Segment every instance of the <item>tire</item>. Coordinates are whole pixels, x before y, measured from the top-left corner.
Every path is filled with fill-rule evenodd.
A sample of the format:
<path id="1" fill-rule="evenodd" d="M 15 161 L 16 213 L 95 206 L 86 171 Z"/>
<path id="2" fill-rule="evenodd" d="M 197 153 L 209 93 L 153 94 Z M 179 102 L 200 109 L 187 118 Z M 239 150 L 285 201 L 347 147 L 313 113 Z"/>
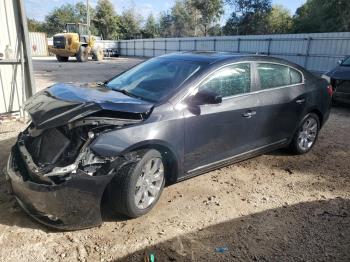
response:
<path id="1" fill-rule="evenodd" d="M 319 118 L 316 114 L 312 113 L 308 113 L 303 119 L 300 123 L 299 126 L 294 135 L 290 145 L 290 150 L 295 154 L 299 155 L 304 154 L 310 151 L 315 144 L 317 140 L 319 131 L 320 129 L 320 122 Z"/>
<path id="2" fill-rule="evenodd" d="M 61 55 L 56 55 L 56 58 L 58 62 L 67 62 L 69 59 L 69 57 L 59 56 Z"/>
<path id="3" fill-rule="evenodd" d="M 115 176 L 109 188 L 110 194 L 109 194 L 111 205 L 115 212 L 125 215 L 130 218 L 135 218 L 146 214 L 153 208 L 158 201 L 165 185 L 165 162 L 160 154 L 157 150 L 152 149 L 138 152 L 140 159 L 138 162 L 130 164 L 122 168 Z M 159 168 L 152 175 L 148 176 L 144 172 L 148 167 L 149 164 L 150 170 L 156 169 L 159 164 Z M 150 184 L 154 185 L 151 189 L 158 192 L 152 196 L 148 188 L 152 179 L 156 180 L 156 179 L 160 179 Z M 141 193 L 146 191 L 146 194 Z M 142 202 L 142 200 L 149 200 Z"/>
<path id="4" fill-rule="evenodd" d="M 92 59 L 95 61 L 102 61 L 104 57 L 104 54 L 102 49 L 100 48 L 94 48 L 92 52 Z"/>
<path id="5" fill-rule="evenodd" d="M 87 52 L 87 48 L 83 46 L 80 46 L 80 47 L 77 54 L 76 53 L 76 58 L 78 62 L 84 62 L 88 61 L 88 59 L 89 53 Z"/>

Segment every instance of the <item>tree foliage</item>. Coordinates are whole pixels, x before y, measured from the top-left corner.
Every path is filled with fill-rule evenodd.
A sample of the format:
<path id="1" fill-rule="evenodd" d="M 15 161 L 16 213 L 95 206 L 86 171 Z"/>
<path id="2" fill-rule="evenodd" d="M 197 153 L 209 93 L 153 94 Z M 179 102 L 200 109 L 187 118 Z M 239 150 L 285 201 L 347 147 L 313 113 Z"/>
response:
<path id="1" fill-rule="evenodd" d="M 183 1 L 177 0 L 174 5 L 171 9 L 171 20 L 172 22 L 170 31 L 172 32 L 172 36 L 177 37 L 186 36 L 190 36 L 194 35 L 195 27 L 195 20 L 193 14 L 192 16 L 191 7 L 191 3 L 188 1 Z"/>
<path id="2" fill-rule="evenodd" d="M 65 23 L 86 23 L 86 5 L 80 2 L 79 1 L 76 5 L 66 4 L 54 9 L 45 17 L 45 21 L 41 23 L 41 31 L 46 32 L 50 36 L 54 35 L 54 34 L 63 32 L 65 29 Z M 94 17 L 94 10 L 91 6 L 89 7 L 90 13 L 90 17 Z M 90 30 L 93 34 L 97 33 L 96 29 L 91 25 Z M 33 22 L 30 26 L 34 26 Z"/>
<path id="3" fill-rule="evenodd" d="M 176 0 L 173 6 L 156 17 L 152 14 L 148 16 L 145 22 L 135 8 L 125 9 L 121 15 L 117 14 L 111 0 L 98 0 L 96 8 L 89 7 L 91 22 L 90 30 L 92 34 L 101 36 L 105 39 L 123 39 L 165 37 L 183 37 L 187 36 L 228 35 L 265 34 L 323 32 L 350 31 L 350 0 L 307 0 L 305 4 L 298 8 L 295 15 L 291 16 L 289 10 L 280 5 L 271 6 L 272 0 Z M 86 3 L 82 0 L 74 5 L 70 4 L 64 4 L 52 10 L 45 18 L 43 22 L 28 18 L 28 25 L 29 31 L 45 32 L 50 36 L 64 31 L 66 23 L 86 23 Z M 223 26 L 218 23 L 224 12 L 224 3 L 232 7 L 234 11 Z"/>
<path id="4" fill-rule="evenodd" d="M 231 15 L 232 21 L 238 16 L 238 33 L 243 35 L 252 34 L 265 34 L 268 30 L 267 23 L 267 19 L 268 15 L 271 11 L 271 0 L 225 0 L 228 4 L 234 7 L 237 12 Z"/>
<path id="5" fill-rule="evenodd" d="M 280 5 L 274 5 L 272 8 L 271 12 L 269 13 L 267 17 L 268 29 L 268 33 L 273 34 L 280 34 L 287 33 L 291 32 L 293 23 L 291 15 L 289 10 Z"/>
<path id="6" fill-rule="evenodd" d="M 113 39 L 117 38 L 118 34 L 117 18 L 116 15 L 113 5 L 110 0 L 99 0 L 96 7 L 96 13 L 92 20 L 99 33 L 103 38 L 104 39 Z"/>
<path id="7" fill-rule="evenodd" d="M 142 17 L 138 14 L 136 12 L 134 8 L 129 8 L 131 9 L 124 10 L 122 14 L 119 18 L 119 25 L 120 37 L 124 39 L 128 39 L 141 38 L 141 29 Z"/>
<path id="8" fill-rule="evenodd" d="M 36 20 L 34 19 L 27 18 L 29 19 L 27 19 L 28 31 L 31 32 L 45 32 L 44 23 Z"/>
<path id="9" fill-rule="evenodd" d="M 215 22 L 219 19 L 224 12 L 223 5 L 223 1 L 221 0 L 210 0 L 212 1 L 204 0 L 193 0 L 192 4 L 200 13 L 199 23 L 203 29 L 203 32 L 204 36 L 208 36 L 208 30 L 213 24 Z M 217 28 L 217 25 L 214 26 L 216 27 L 212 29 L 213 33 Z"/>
<path id="10" fill-rule="evenodd" d="M 294 32 L 299 33 L 324 32 L 350 31 L 350 0 L 308 0 L 305 4 L 298 8 L 294 17 Z"/>
<path id="11" fill-rule="evenodd" d="M 154 14 L 150 14 L 147 19 L 142 33 L 143 38 L 152 38 L 159 37 L 159 25 L 153 15 Z"/>

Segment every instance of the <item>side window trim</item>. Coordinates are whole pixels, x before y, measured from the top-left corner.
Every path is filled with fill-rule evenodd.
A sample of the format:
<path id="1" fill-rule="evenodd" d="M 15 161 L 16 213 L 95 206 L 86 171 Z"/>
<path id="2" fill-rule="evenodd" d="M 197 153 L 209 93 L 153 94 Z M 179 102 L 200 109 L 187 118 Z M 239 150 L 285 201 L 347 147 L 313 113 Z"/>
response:
<path id="1" fill-rule="evenodd" d="M 258 62 L 254 62 L 254 68 L 256 76 L 256 83 L 257 91 L 255 92 L 263 92 L 272 90 L 296 86 L 303 85 L 305 84 L 305 79 L 304 75 L 301 71 L 294 67 L 286 64 L 276 62 L 264 61 L 260 61 Z M 293 69 L 300 73 L 302 77 L 302 81 L 301 83 L 286 85 L 280 86 L 264 89 L 261 88 L 260 75 L 259 77 L 258 66 L 259 63 L 270 64 L 280 65 L 285 66 L 289 68 L 289 76 L 290 74 L 290 69 Z"/>

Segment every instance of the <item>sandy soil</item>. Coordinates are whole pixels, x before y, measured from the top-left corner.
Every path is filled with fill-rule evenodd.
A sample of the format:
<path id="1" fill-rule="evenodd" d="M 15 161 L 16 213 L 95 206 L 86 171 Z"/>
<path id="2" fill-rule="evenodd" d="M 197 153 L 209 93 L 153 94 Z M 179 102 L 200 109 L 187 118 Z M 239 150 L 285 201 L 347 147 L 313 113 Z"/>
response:
<path id="1" fill-rule="evenodd" d="M 155 209 L 145 216 L 137 219 L 129 220 L 110 214 L 107 209 L 103 211 L 104 223 L 101 227 L 71 232 L 61 232 L 49 229 L 30 219 L 18 206 L 12 197 L 6 193 L 4 177 L 0 175 L 0 261 L 136 261 L 144 261 L 144 255 L 151 253 L 155 255 L 157 261 L 350 261 L 350 108 L 340 107 L 333 110 L 329 120 L 321 131 L 318 142 L 311 152 L 303 156 L 293 156 L 282 150 L 265 155 L 234 165 L 167 187 Z M 58 72 L 36 73 L 37 84 L 58 81 L 61 77 L 74 79 L 76 63 L 63 64 L 50 61 L 35 61 L 35 69 L 54 67 Z M 15 122 L 0 124 L 0 169 L 4 168 L 11 145 L 14 143 L 15 137 L 25 125 Z M 102 64 L 97 63 L 85 64 L 86 68 L 80 72 L 77 82 L 103 66 L 103 75 L 96 81 L 100 81 L 135 63 L 140 60 L 129 59 L 123 64 L 122 59 Z M 71 68 L 62 72 L 67 66 Z"/>

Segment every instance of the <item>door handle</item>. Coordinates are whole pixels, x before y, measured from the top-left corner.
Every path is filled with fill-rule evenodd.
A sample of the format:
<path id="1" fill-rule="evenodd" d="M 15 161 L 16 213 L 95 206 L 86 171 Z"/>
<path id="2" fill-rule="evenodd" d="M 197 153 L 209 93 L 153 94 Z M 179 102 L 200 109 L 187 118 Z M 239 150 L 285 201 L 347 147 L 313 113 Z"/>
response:
<path id="1" fill-rule="evenodd" d="M 249 110 L 243 114 L 241 115 L 246 118 L 250 118 L 255 115 L 256 115 L 256 111 Z"/>
<path id="2" fill-rule="evenodd" d="M 302 104 L 305 103 L 306 99 L 304 98 L 296 100 L 297 105 L 298 104 Z"/>

